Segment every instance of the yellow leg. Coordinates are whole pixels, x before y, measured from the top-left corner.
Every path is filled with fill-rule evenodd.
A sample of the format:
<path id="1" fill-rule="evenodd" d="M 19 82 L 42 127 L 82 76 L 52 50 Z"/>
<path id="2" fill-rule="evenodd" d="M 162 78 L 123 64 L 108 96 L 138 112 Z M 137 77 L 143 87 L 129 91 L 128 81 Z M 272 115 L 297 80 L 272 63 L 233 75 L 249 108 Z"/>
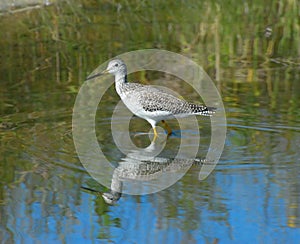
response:
<path id="1" fill-rule="evenodd" d="M 168 133 L 168 135 L 171 135 L 172 134 L 172 130 L 169 126 L 165 121 L 166 120 L 162 120 L 162 122 L 166 129 Z"/>
<path id="2" fill-rule="evenodd" d="M 154 133 L 154 137 L 153 140 L 155 140 L 157 138 L 158 134 L 155 126 L 153 129 Z"/>

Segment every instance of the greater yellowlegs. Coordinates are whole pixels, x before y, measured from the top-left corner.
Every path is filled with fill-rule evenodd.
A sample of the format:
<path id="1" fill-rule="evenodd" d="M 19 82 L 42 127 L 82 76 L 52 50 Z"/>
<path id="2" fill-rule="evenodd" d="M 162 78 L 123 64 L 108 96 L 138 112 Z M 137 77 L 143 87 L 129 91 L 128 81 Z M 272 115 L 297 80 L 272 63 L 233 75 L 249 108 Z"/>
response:
<path id="1" fill-rule="evenodd" d="M 115 89 L 121 99 L 130 111 L 137 116 L 146 120 L 151 124 L 154 132 L 154 138 L 157 138 L 156 124 L 161 121 L 165 126 L 169 135 L 173 132 L 164 120 L 176 117 L 186 117 L 192 115 L 200 115 L 209 116 L 213 114 L 216 109 L 212 107 L 208 107 L 198 104 L 190 103 L 180 99 L 169 93 L 149 85 L 144 85 L 137 83 L 128 82 L 127 77 L 127 68 L 124 62 L 118 58 L 109 62 L 106 70 L 102 72 L 88 77 L 87 80 L 92 79 L 103 74 L 108 73 L 115 75 Z"/>

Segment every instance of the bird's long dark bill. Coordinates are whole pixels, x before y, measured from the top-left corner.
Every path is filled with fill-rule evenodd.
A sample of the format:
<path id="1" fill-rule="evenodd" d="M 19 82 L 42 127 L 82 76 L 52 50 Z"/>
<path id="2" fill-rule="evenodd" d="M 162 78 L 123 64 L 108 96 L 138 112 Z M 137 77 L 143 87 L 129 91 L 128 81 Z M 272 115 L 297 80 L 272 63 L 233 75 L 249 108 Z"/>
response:
<path id="1" fill-rule="evenodd" d="M 93 189 L 82 186 L 80 188 L 87 191 L 97 193 L 102 193 L 98 191 Z"/>
<path id="2" fill-rule="evenodd" d="M 86 78 L 86 80 L 88 80 L 98 77 L 102 75 L 107 74 L 107 73 L 106 69 L 105 71 L 98 73 L 94 75 L 92 75 Z"/>

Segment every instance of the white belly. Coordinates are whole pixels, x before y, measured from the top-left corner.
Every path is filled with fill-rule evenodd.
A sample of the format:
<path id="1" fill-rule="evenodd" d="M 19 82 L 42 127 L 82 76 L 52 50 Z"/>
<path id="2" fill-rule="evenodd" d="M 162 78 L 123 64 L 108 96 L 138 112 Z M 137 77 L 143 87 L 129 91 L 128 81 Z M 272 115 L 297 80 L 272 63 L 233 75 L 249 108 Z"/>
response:
<path id="1" fill-rule="evenodd" d="M 149 120 L 151 120 L 157 122 L 173 117 L 171 113 L 166 111 L 155 111 L 149 112 L 151 111 L 145 111 L 141 104 L 138 101 L 138 99 L 132 96 L 125 96 L 127 97 L 122 97 L 122 100 L 128 109 L 134 114 L 139 117 L 144 119 L 148 121 L 152 124 Z"/>

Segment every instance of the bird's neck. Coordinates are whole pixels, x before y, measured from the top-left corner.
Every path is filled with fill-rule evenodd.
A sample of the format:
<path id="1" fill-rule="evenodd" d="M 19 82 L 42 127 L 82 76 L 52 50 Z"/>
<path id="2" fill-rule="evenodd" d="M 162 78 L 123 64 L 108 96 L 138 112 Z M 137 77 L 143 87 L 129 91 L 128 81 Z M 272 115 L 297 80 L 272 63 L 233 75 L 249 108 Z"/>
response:
<path id="1" fill-rule="evenodd" d="M 116 85 L 118 83 L 127 83 L 127 74 L 125 73 L 119 73 L 115 74 L 115 81 Z"/>
<path id="2" fill-rule="evenodd" d="M 115 77 L 115 86 L 116 90 L 119 95 L 120 96 L 122 97 L 124 89 L 125 84 L 126 86 L 127 80 L 127 74 L 123 74 L 124 73 L 120 74 L 116 74 Z"/>

